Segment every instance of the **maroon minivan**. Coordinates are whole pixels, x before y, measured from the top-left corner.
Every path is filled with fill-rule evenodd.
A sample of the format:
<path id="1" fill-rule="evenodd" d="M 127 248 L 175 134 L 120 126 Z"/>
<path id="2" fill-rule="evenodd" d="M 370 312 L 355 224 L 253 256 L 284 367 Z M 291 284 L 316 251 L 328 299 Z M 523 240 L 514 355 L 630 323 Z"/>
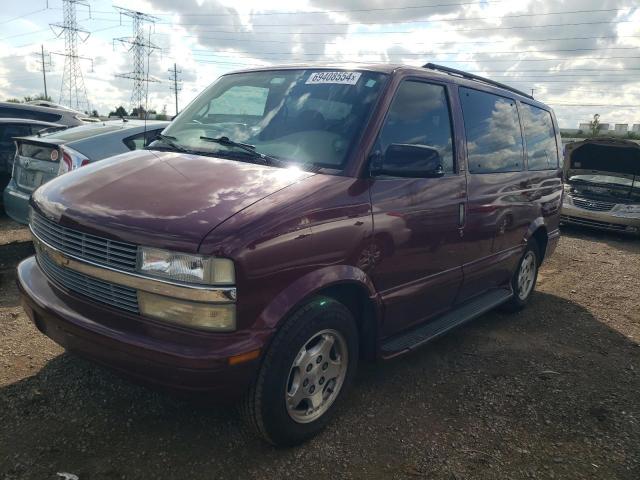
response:
<path id="1" fill-rule="evenodd" d="M 219 400 L 238 401 L 250 425 L 268 441 L 282 446 L 298 443 L 317 433 L 328 421 L 354 377 L 359 359 L 392 359 L 500 305 L 513 310 L 524 307 L 534 289 L 539 265 L 556 248 L 562 192 L 557 122 L 551 109 L 527 95 L 497 82 L 429 63 L 422 68 L 382 65 L 343 67 L 274 67 L 226 74 L 202 93 L 165 130 L 161 138 L 145 150 L 126 153 L 56 178 L 33 193 L 30 223 L 37 254 L 18 265 L 24 309 L 42 332 L 64 347 L 142 381 L 173 388 L 210 392 Z"/>

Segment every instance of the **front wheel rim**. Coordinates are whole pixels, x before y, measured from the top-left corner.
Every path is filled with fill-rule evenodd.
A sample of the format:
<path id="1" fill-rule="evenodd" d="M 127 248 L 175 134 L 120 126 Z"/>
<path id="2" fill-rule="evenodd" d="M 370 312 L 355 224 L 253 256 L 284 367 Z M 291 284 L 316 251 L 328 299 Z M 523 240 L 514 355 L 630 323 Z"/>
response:
<path id="1" fill-rule="evenodd" d="M 535 280 L 537 266 L 535 254 L 531 251 L 528 251 L 523 258 L 520 267 L 517 280 L 518 292 L 518 296 L 520 300 L 525 300 L 530 294 L 533 288 Z"/>
<path id="2" fill-rule="evenodd" d="M 290 369 L 285 392 L 285 401 L 288 414 L 296 423 L 309 423 L 319 418 L 326 413 L 339 395 L 345 379 L 349 361 L 347 344 L 343 335 L 336 330 L 327 329 L 316 333 L 303 345 L 296 356 Z"/>

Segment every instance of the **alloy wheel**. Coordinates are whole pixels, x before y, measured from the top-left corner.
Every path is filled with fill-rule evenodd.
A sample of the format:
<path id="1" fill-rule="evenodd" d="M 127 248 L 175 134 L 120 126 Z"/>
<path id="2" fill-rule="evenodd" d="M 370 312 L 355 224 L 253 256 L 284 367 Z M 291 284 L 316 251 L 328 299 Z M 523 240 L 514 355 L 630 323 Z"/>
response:
<path id="1" fill-rule="evenodd" d="M 309 423 L 319 418 L 327 411 L 337 398 L 344 382 L 349 361 L 347 344 L 345 339 L 341 333 L 332 329 L 327 329 L 316 333 L 304 344 L 296 356 L 290 370 L 285 395 L 287 410 L 291 418 L 297 423 Z"/>

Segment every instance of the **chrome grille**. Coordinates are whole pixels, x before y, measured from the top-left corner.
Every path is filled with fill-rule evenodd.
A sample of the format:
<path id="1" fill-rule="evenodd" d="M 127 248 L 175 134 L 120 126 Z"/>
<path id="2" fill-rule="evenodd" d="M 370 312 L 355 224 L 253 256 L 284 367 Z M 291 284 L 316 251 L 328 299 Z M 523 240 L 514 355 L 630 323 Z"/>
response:
<path id="1" fill-rule="evenodd" d="M 137 245 L 111 240 L 80 232 L 73 229 L 61 226 L 53 222 L 36 212 L 32 211 L 30 225 L 34 233 L 45 242 L 65 254 L 101 265 L 127 271 L 135 271 L 137 258 Z"/>
<path id="2" fill-rule="evenodd" d="M 138 306 L 137 293 L 135 289 L 103 281 L 60 266 L 51 260 L 44 249 L 38 249 L 37 254 L 38 263 L 47 277 L 69 290 L 80 295 L 84 296 L 101 303 L 137 314 L 139 311 Z"/>
<path id="3" fill-rule="evenodd" d="M 587 210 L 604 212 L 609 211 L 615 206 L 615 203 L 606 202 L 595 200 L 586 199 L 573 197 L 573 204 L 578 207 Z"/>
<path id="4" fill-rule="evenodd" d="M 597 228 L 601 228 L 610 230 L 627 231 L 628 227 L 622 224 L 615 224 L 606 222 L 583 218 L 575 217 L 571 216 L 561 215 L 561 221 L 572 223 L 577 225 L 586 226 Z"/>

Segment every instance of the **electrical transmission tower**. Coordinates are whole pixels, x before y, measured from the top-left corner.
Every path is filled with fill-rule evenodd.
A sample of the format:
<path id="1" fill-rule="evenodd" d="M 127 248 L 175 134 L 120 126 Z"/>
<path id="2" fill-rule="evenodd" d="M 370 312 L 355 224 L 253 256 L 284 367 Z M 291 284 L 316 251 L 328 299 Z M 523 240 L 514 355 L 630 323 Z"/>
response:
<path id="1" fill-rule="evenodd" d="M 120 15 L 132 18 L 133 32 L 133 36 L 115 39 L 118 42 L 129 45 L 129 49 L 133 54 L 133 71 L 127 73 L 116 75 L 119 77 L 133 80 L 133 87 L 131 95 L 131 108 L 137 110 L 139 117 L 146 111 L 146 103 L 149 82 L 158 82 L 158 79 L 150 78 L 148 73 L 149 58 L 153 51 L 160 48 L 150 41 L 150 36 L 151 28 L 149 27 L 148 37 L 145 39 L 144 23 L 153 24 L 159 19 L 150 15 L 120 7 L 116 7 L 120 10 Z"/>
<path id="2" fill-rule="evenodd" d="M 173 69 L 168 70 L 171 75 L 170 77 L 171 83 L 169 87 L 171 91 L 173 91 L 175 95 L 175 115 L 178 115 L 179 111 L 178 104 L 178 93 L 181 89 L 181 83 L 178 79 L 178 74 L 182 73 L 181 70 L 177 70 L 177 66 L 175 62 Z"/>
<path id="3" fill-rule="evenodd" d="M 65 47 L 65 53 L 51 52 L 65 57 L 64 69 L 61 86 L 59 103 L 80 111 L 89 111 L 89 104 L 81 66 L 79 60 L 88 60 L 92 62 L 92 59 L 78 55 L 78 40 L 85 42 L 91 34 L 79 26 L 76 17 L 76 9 L 78 5 L 91 9 L 87 0 L 63 0 L 63 23 L 51 24 L 51 28 L 58 37 L 64 33 Z"/>

